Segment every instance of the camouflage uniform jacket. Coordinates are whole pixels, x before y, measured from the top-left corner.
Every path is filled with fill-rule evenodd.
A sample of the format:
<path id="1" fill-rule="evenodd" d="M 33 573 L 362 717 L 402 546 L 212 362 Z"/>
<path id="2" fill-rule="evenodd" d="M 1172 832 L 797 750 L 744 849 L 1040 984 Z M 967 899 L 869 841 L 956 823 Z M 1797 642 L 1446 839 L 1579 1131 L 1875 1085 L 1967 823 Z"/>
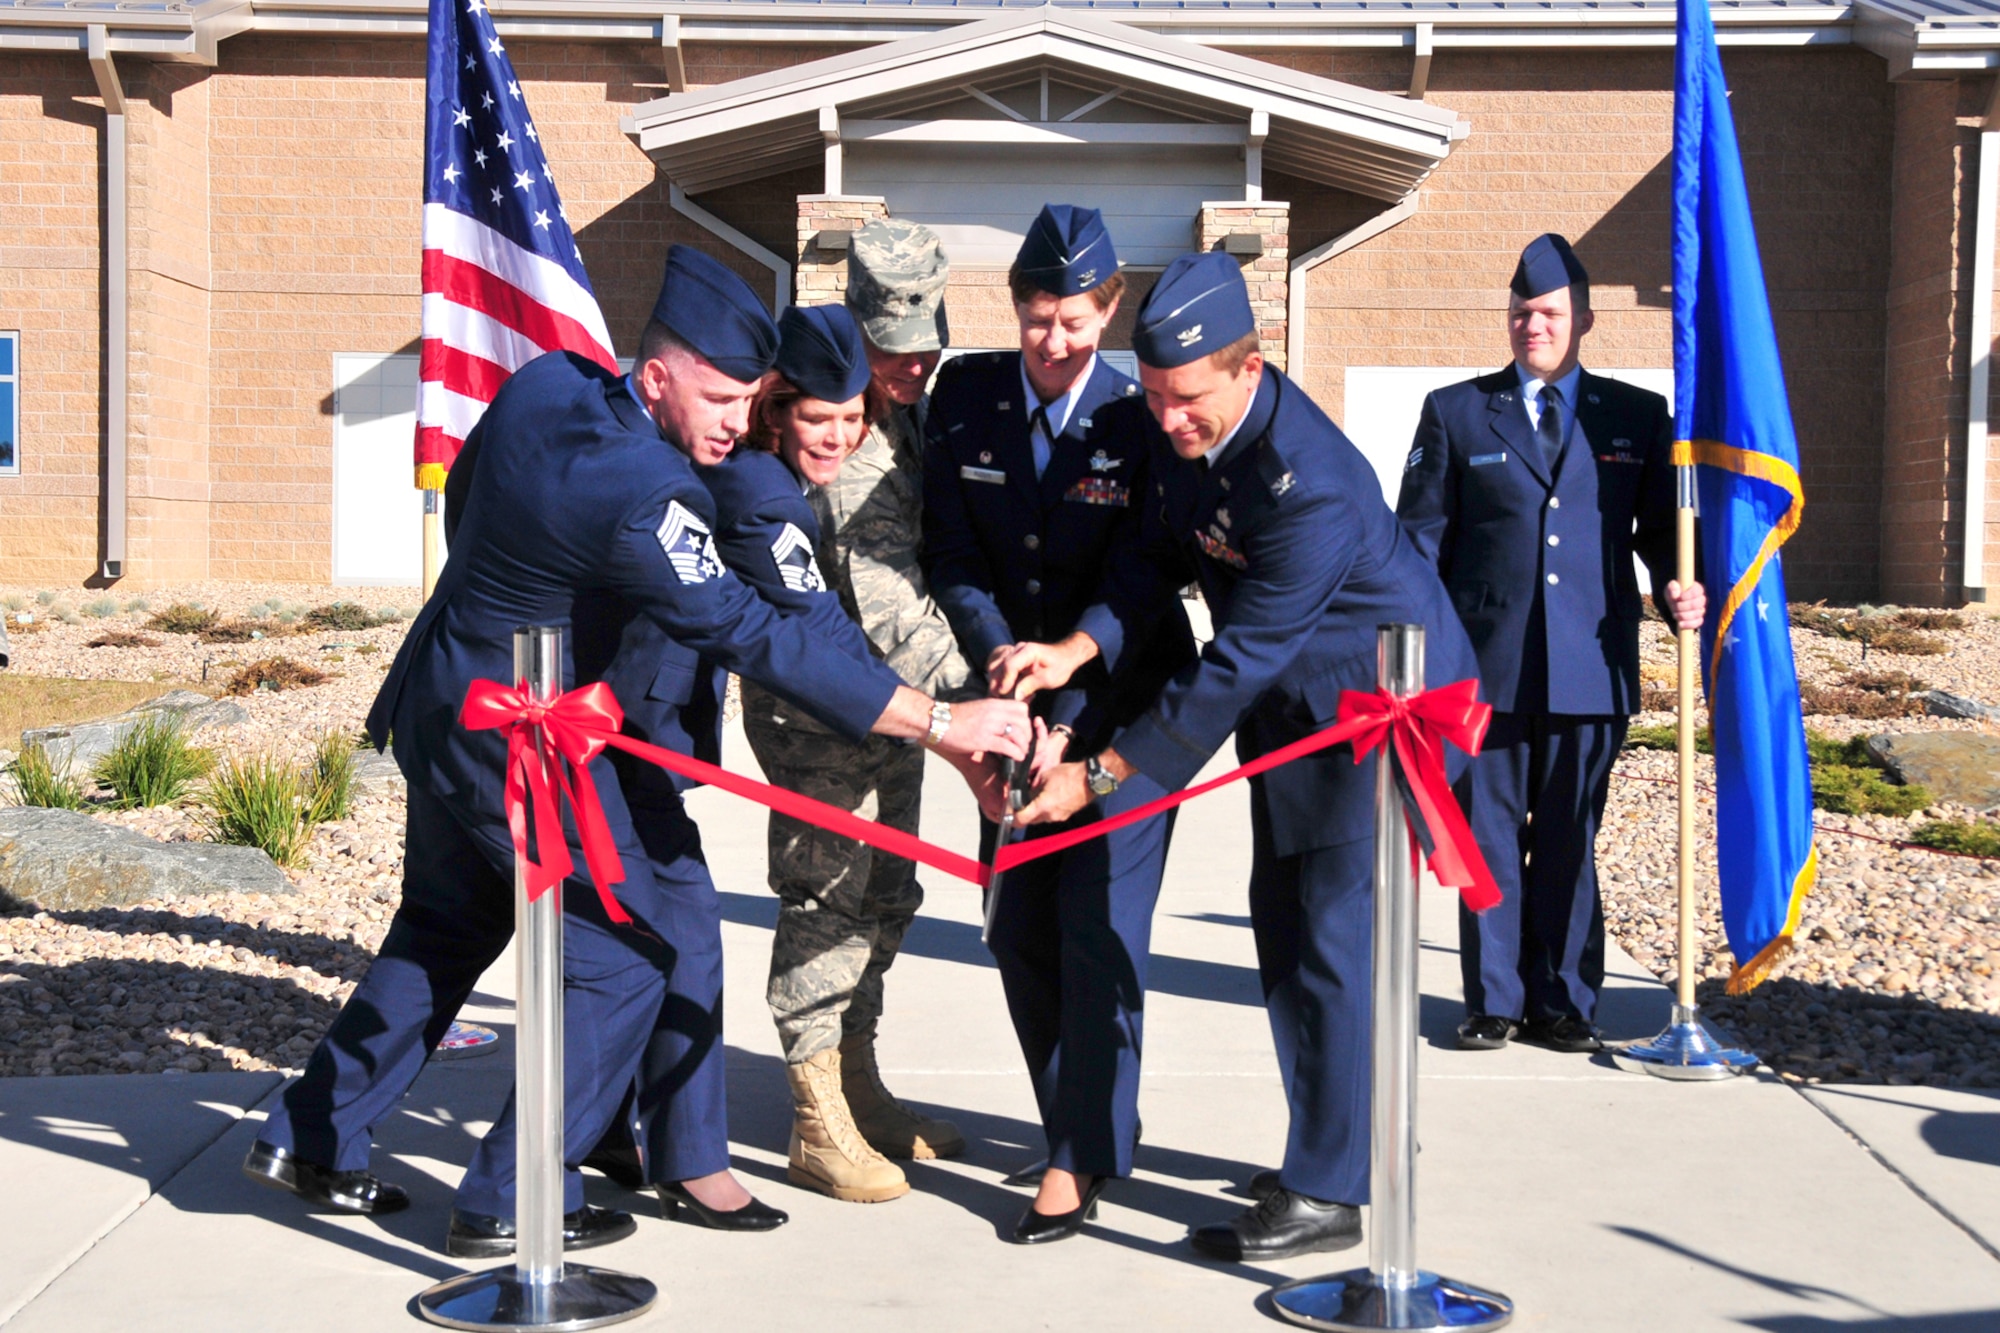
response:
<path id="1" fill-rule="evenodd" d="M 810 490 L 820 530 L 818 560 L 824 575 L 877 653 L 908 685 L 935 696 L 954 699 L 980 694 L 980 685 L 960 652 L 946 617 L 931 596 L 920 566 L 922 471 L 918 444 L 925 401 L 912 409 L 899 407 L 869 430 L 860 448 L 846 460 L 833 484 Z"/>

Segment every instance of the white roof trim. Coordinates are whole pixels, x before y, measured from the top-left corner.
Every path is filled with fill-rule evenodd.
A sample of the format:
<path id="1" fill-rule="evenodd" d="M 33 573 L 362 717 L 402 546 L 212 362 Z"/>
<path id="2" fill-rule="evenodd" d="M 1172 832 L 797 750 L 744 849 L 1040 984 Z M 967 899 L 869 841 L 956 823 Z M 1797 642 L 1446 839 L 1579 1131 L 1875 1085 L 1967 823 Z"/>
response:
<path id="1" fill-rule="evenodd" d="M 1222 121 L 1266 111 L 1272 124 L 1264 159 L 1270 167 L 1386 199 L 1399 199 L 1419 185 L 1469 127 L 1449 110 L 1292 71 L 1252 58 L 1207 49 L 1090 15 L 1042 7 L 775 71 L 636 107 L 626 124 L 635 141 L 683 188 L 696 193 L 807 161 L 821 146 L 817 115 L 821 107 L 852 108 L 936 85 L 942 94 L 965 82 L 995 73 L 1060 65 L 1077 77 L 1169 97 L 1191 115 Z"/>

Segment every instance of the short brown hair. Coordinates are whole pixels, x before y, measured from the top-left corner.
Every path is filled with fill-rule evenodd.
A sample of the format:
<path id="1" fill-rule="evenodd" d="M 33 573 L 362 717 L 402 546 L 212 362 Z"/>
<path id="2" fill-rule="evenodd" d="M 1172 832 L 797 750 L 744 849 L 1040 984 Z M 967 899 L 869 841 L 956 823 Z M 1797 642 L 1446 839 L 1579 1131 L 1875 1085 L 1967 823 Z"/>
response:
<path id="1" fill-rule="evenodd" d="M 1033 279 L 1026 277 L 1017 262 L 1009 268 L 1008 281 L 1011 298 L 1016 305 L 1026 304 L 1038 295 L 1056 295 L 1038 285 Z M 1107 309 L 1122 296 L 1127 285 L 1123 272 L 1114 272 L 1110 277 L 1087 292 L 1099 312 Z"/>
<path id="2" fill-rule="evenodd" d="M 777 452 L 784 413 L 807 395 L 783 376 L 774 371 L 766 374 L 751 403 L 748 428 L 742 440 L 745 445 L 766 452 Z M 864 393 L 864 421 L 869 427 L 887 415 L 891 400 L 871 380 Z"/>
<path id="3" fill-rule="evenodd" d="M 1254 330 L 1222 348 L 1209 354 L 1209 359 L 1221 370 L 1233 377 L 1240 373 L 1250 354 L 1262 351 L 1258 333 Z"/>

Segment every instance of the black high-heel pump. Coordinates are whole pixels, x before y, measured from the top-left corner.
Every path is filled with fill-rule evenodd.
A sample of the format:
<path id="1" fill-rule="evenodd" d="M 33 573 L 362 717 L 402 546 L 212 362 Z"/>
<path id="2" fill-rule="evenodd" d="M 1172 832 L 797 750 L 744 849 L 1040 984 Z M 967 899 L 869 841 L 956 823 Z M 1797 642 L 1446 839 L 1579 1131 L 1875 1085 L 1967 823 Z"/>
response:
<path id="1" fill-rule="evenodd" d="M 1061 1214 L 1042 1214 L 1030 1206 L 1017 1223 L 1011 1238 L 1014 1243 L 1028 1245 L 1051 1242 L 1077 1234 L 1086 1222 L 1095 1220 L 1098 1200 L 1113 1177 L 1099 1175 L 1085 1191 L 1078 1208 Z"/>

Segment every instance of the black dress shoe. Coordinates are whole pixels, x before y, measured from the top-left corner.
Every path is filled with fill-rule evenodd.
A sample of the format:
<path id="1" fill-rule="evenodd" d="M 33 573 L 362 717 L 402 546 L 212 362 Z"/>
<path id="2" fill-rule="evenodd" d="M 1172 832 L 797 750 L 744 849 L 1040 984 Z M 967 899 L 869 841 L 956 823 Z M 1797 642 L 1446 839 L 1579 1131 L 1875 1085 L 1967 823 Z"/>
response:
<path id="1" fill-rule="evenodd" d="M 446 1243 L 446 1253 L 455 1258 L 491 1258 L 512 1255 L 515 1251 L 516 1227 L 514 1218 L 472 1213 L 453 1208 Z M 563 1239 L 565 1251 L 586 1249 L 611 1243 L 629 1237 L 636 1229 L 636 1223 L 629 1213 L 587 1205 L 563 1217 Z"/>
<path id="2" fill-rule="evenodd" d="M 1558 1019 L 1530 1022 L 1522 1033 L 1523 1040 L 1564 1053 L 1595 1053 L 1604 1049 L 1601 1036 L 1592 1024 L 1578 1017 L 1566 1016 Z"/>
<path id="3" fill-rule="evenodd" d="M 1457 1028 L 1457 1047 L 1462 1050 L 1496 1050 L 1504 1048 L 1518 1033 L 1519 1029 L 1514 1021 L 1499 1016 L 1484 1014 L 1471 1014 Z"/>
<path id="4" fill-rule="evenodd" d="M 581 1166 L 598 1172 L 616 1184 L 628 1190 L 643 1191 L 646 1187 L 642 1159 L 637 1149 L 629 1147 L 606 1147 L 601 1145 L 582 1160 Z"/>
<path id="5" fill-rule="evenodd" d="M 702 1203 L 678 1181 L 655 1185 L 661 1203 L 663 1215 L 667 1220 L 681 1220 L 682 1209 L 686 1209 L 690 1215 L 685 1219 L 694 1224 L 714 1229 L 729 1231 L 769 1231 L 785 1224 L 790 1218 L 786 1212 L 771 1207 L 753 1198 L 748 1204 L 731 1211 L 715 1210 Z"/>
<path id="6" fill-rule="evenodd" d="M 1078 1233 L 1086 1222 L 1095 1219 L 1098 1200 L 1113 1177 L 1097 1176 L 1083 1193 L 1079 1207 L 1060 1214 L 1044 1214 L 1030 1206 L 1017 1223 L 1011 1237 L 1013 1243 L 1025 1245 L 1039 1244 L 1063 1239 Z"/>
<path id="7" fill-rule="evenodd" d="M 364 1170 L 339 1171 L 301 1160 L 287 1150 L 255 1141 L 242 1166 L 244 1173 L 262 1184 L 289 1191 L 304 1199 L 344 1212 L 363 1214 L 385 1214 L 400 1211 L 410 1204 L 406 1191 Z"/>
<path id="8" fill-rule="evenodd" d="M 1195 1248 L 1208 1256 L 1238 1262 L 1255 1262 L 1280 1259 L 1308 1253 L 1343 1250 L 1358 1243 L 1363 1235 L 1359 1208 L 1347 1204 L 1318 1201 L 1281 1188 L 1261 1202 L 1228 1221 L 1196 1228 L 1189 1236 Z"/>
<path id="9" fill-rule="evenodd" d="M 1246 1193 L 1254 1199 L 1260 1202 L 1269 1197 L 1280 1189 L 1280 1171 L 1276 1169 L 1266 1169 L 1254 1173 L 1245 1187 Z"/>

